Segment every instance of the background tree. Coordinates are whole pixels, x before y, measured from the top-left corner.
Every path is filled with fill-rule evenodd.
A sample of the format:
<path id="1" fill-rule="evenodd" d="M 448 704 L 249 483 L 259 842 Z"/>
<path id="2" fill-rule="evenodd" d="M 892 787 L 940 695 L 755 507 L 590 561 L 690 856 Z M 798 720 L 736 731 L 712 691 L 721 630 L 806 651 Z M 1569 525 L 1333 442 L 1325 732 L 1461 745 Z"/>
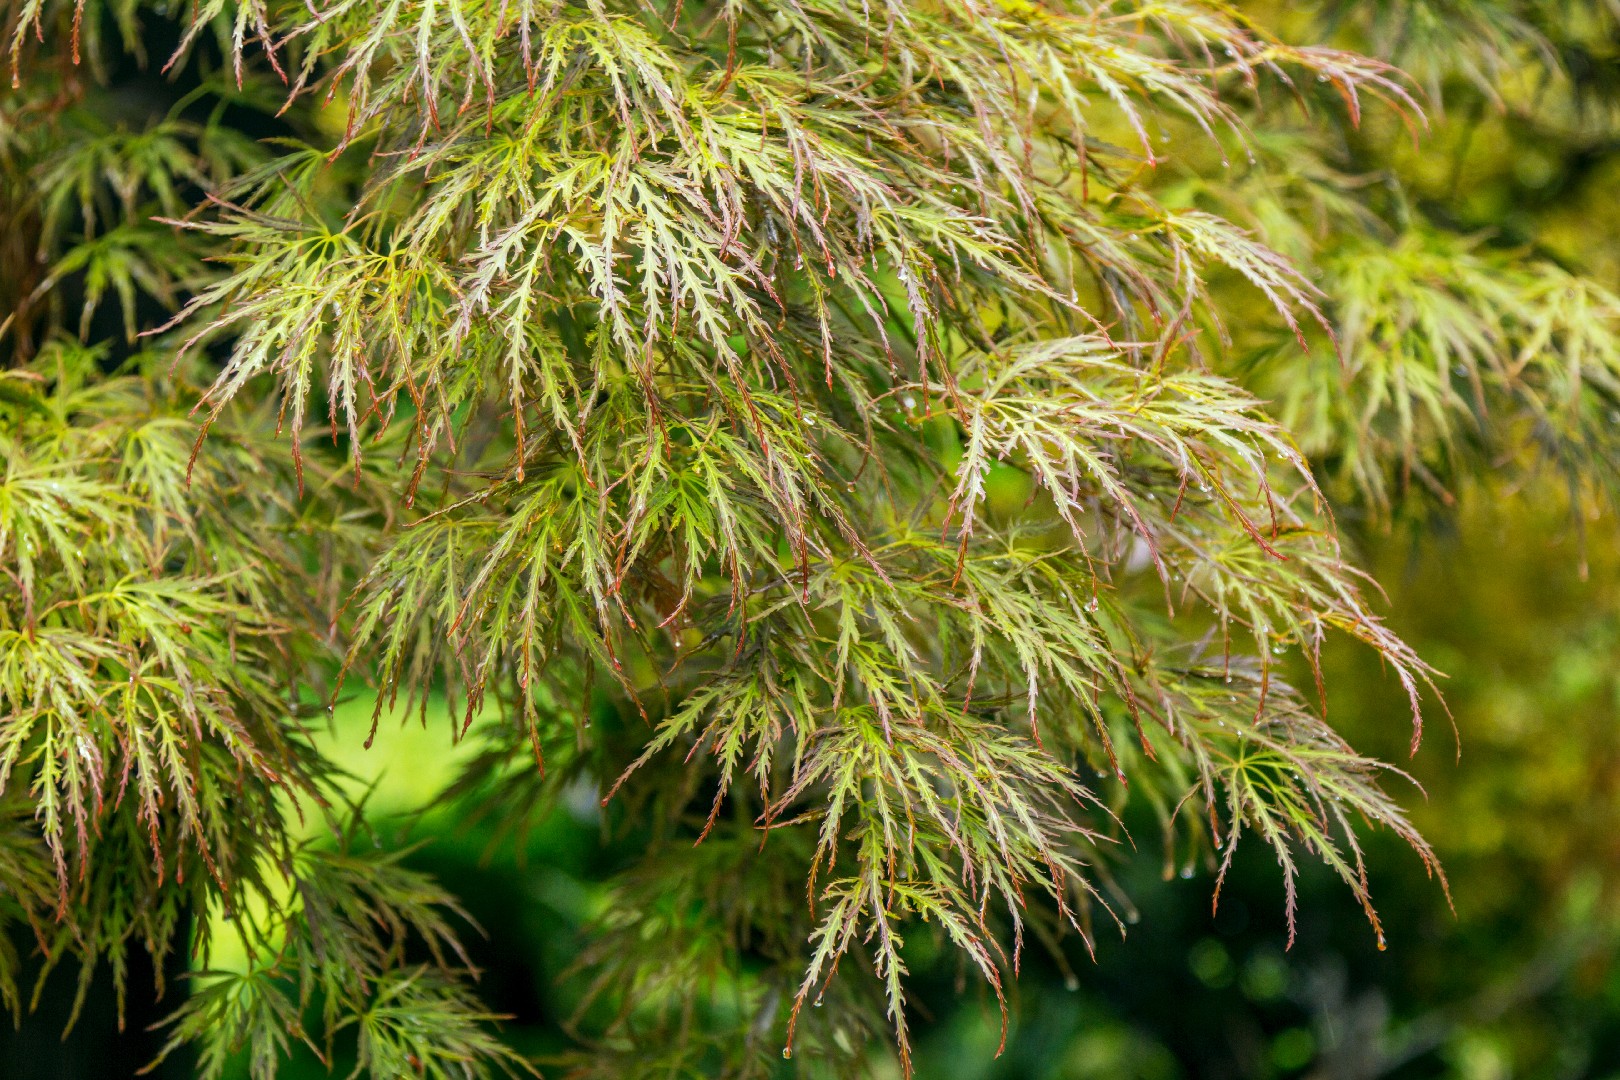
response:
<path id="1" fill-rule="evenodd" d="M 401 706 L 461 748 L 462 769 L 422 828 L 482 827 L 498 853 L 591 823 L 602 889 L 575 944 L 566 1068 L 579 1076 L 849 1074 L 913 1066 L 916 970 L 972 973 L 991 1001 L 988 1061 L 1005 1035 L 1005 996 L 1026 963 L 1084 982 L 1068 954 L 1137 918 L 1130 851 L 1160 844 L 1167 874 L 1209 872 L 1218 894 L 1251 846 L 1269 852 L 1279 945 L 1295 941 L 1301 866 L 1337 876 L 1383 946 L 1361 837 L 1380 828 L 1439 866 L 1368 758 L 1325 722 L 1353 643 L 1390 673 L 1415 746 L 1435 668 L 1382 621 L 1346 548 L 1452 527 L 1474 489 L 1524 488 L 1580 524 L 1606 505 L 1619 352 L 1601 261 L 1539 240 L 1533 217 L 1499 226 L 1471 154 L 1479 129 L 1522 116 L 1545 129 L 1547 176 L 1602 132 L 1613 12 L 1582 4 L 1348 4 L 1320 11 L 1207 3 L 642 5 L 421 2 L 154 7 L 23 0 L 9 22 L 15 86 L 2 111 L 8 367 L 0 381 L 0 781 L 9 804 L 0 900 L 23 948 L 0 956 L 12 1007 L 28 949 L 126 993 L 130 954 L 186 952 L 200 973 L 166 1029 L 210 1077 L 245 1064 L 258 1077 L 303 1053 L 379 1075 L 481 1075 L 527 1067 L 471 990 L 457 902 L 375 830 L 320 713 L 373 680 L 370 741 Z M 1350 713 L 1388 726 L 1392 703 L 1364 691 Z M 1218 984 L 1220 954 L 1207 948 L 1193 974 Z"/>

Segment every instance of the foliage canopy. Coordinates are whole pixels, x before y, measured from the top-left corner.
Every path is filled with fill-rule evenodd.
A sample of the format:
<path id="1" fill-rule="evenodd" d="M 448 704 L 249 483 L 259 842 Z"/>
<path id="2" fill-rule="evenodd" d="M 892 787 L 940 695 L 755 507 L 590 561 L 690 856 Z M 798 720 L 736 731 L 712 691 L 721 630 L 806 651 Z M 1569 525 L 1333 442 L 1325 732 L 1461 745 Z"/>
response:
<path id="1" fill-rule="evenodd" d="M 200 968 L 228 923 L 250 959 L 198 982 L 169 1029 L 213 1078 L 243 1046 L 266 1078 L 296 1040 L 329 1057 L 342 1037 L 370 1076 L 483 1076 L 528 1065 L 499 1041 L 467 978 L 452 895 L 369 843 L 315 722 L 347 680 L 375 679 L 377 723 L 404 706 L 480 748 L 448 801 L 516 827 L 578 789 L 601 799 L 605 828 L 646 831 L 646 857 L 627 869 L 581 961 L 595 974 L 577 1075 L 770 1074 L 785 1056 L 835 1075 L 862 1073 L 882 1033 L 909 1069 L 906 947 L 937 938 L 1000 996 L 1027 943 L 1125 926 L 1133 909 L 1110 875 L 1127 798 L 1156 809 L 1168 871 L 1207 864 L 1218 887 L 1246 833 L 1275 852 L 1291 920 L 1300 859 L 1326 863 L 1359 900 L 1383 946 L 1358 837 L 1391 828 L 1438 874 L 1438 862 L 1382 784 L 1395 770 L 1355 751 L 1326 722 L 1323 696 L 1284 677 L 1290 653 L 1314 671 L 1330 632 L 1363 642 L 1405 687 L 1416 745 L 1436 671 L 1385 626 L 1335 523 L 1444 512 L 1460 479 L 1485 467 L 1558 471 L 1581 508 L 1606 497 L 1620 385 L 1619 298 L 1577 269 L 1427 214 L 1376 157 L 1424 134 L 1458 70 L 1488 91 L 1508 57 L 1542 48 L 1534 5 L 1479 4 L 1442 65 L 1409 34 L 1389 62 L 1322 44 L 1320 25 L 1208 0 L 900 0 L 270 3 L 12 0 L 8 28 L 13 87 L 0 107 L 6 365 L 0 378 L 0 917 L 30 926 L 48 957 L 108 961 L 122 993 L 127 950 L 169 951 L 193 911 Z M 1351 26 L 1434 25 L 1451 3 L 1342 4 Z M 19 956 L 0 952 L 0 990 L 20 1009 Z M 303 840 L 300 815 L 328 822 L 336 843 Z"/>

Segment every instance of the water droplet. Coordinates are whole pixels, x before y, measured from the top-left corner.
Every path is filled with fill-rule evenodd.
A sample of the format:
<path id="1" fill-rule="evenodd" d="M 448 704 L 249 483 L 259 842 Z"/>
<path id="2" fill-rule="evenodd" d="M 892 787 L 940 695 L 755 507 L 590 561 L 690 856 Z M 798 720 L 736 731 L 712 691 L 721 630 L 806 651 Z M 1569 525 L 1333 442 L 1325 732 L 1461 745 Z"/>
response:
<path id="1" fill-rule="evenodd" d="M 817 422 L 815 415 L 807 413 L 804 417 L 804 421 L 807 426 L 815 426 Z"/>
<path id="2" fill-rule="evenodd" d="M 823 1005 L 823 998 L 819 993 L 813 1004 L 813 1008 L 821 1008 Z"/>
<path id="3" fill-rule="evenodd" d="M 1085 604 L 1085 609 L 1089 612 L 1096 612 L 1099 607 L 1099 603 L 1098 598 L 1094 597 Z"/>
<path id="4" fill-rule="evenodd" d="M 789 1047 L 784 1047 L 782 1054 L 783 1059 L 792 1059 L 792 1049 Z"/>
<path id="5" fill-rule="evenodd" d="M 1078 991 L 1080 984 L 1077 976 L 1071 973 L 1065 977 L 1064 982 L 1065 989 L 1071 992 Z"/>
<path id="6" fill-rule="evenodd" d="M 1180 871 L 1180 877 L 1185 880 L 1190 879 L 1194 876 L 1194 868 L 1190 865 L 1183 866 Z"/>
<path id="7" fill-rule="evenodd" d="M 1320 82 L 1325 83 L 1329 81 L 1329 77 L 1325 74 L 1319 74 L 1317 77 L 1317 81 Z"/>
<path id="8" fill-rule="evenodd" d="M 1385 951 L 1387 947 L 1385 938 L 1381 930 L 1377 937 L 1377 949 L 1380 951 Z"/>

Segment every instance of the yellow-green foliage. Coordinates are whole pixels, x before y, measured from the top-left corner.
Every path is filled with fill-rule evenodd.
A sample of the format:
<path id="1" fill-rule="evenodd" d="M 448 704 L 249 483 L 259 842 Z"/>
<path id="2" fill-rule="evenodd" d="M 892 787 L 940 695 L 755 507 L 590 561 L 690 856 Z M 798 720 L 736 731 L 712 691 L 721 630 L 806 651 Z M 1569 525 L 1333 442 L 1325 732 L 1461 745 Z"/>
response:
<path id="1" fill-rule="evenodd" d="M 0 916 L 32 921 L 55 954 L 121 959 L 131 942 L 162 952 L 183 909 L 237 913 L 252 962 L 193 994 L 171 1029 L 214 1077 L 241 1046 L 266 1078 L 295 1038 L 325 1048 L 351 1027 L 371 1076 L 471 1076 L 514 1067 L 461 976 L 446 893 L 380 854 L 299 843 L 288 805 L 344 823 L 332 770 L 308 742 L 306 703 L 375 676 L 379 720 L 393 702 L 453 701 L 446 733 L 484 746 L 457 790 L 516 818 L 583 782 L 618 824 L 667 839 L 627 872 L 585 955 L 611 1008 L 576 1062 L 583 1075 L 765 1074 L 790 1056 L 837 1074 L 860 1072 L 877 1031 L 909 1062 L 905 947 L 922 935 L 945 941 L 1000 995 L 1026 944 L 1121 921 L 1106 867 L 1127 797 L 1157 806 L 1169 846 L 1205 850 L 1221 878 L 1246 833 L 1276 851 L 1291 923 L 1298 859 L 1317 858 L 1342 877 L 1378 928 L 1357 835 L 1386 826 L 1439 868 L 1380 778 L 1278 670 L 1291 649 L 1314 667 L 1330 631 L 1364 642 L 1405 687 L 1416 741 L 1434 669 L 1385 627 L 1337 536 L 1331 504 L 1385 516 L 1491 462 L 1553 460 L 1584 498 L 1607 484 L 1620 361 L 1615 296 L 1566 266 L 1423 217 L 1398 188 L 1357 174 L 1367 145 L 1420 138 L 1452 70 L 1480 83 L 1540 39 L 1511 4 L 1471 20 L 1453 58 L 1437 42 L 1413 73 L 1325 44 L 1299 17 L 1205 0 L 675 0 L 669 3 L 400 0 L 205 2 L 178 16 L 133 0 L 13 0 L 9 29 L 17 86 L 0 111 L 0 222 L 29 240 L 5 251 L 6 367 L 0 375 L 0 781 L 14 827 L 0 838 Z M 179 50 L 151 60 L 191 89 L 144 111 L 100 88 L 158 24 L 175 30 Z M 1447 5 L 1376 3 L 1431 21 Z"/>

